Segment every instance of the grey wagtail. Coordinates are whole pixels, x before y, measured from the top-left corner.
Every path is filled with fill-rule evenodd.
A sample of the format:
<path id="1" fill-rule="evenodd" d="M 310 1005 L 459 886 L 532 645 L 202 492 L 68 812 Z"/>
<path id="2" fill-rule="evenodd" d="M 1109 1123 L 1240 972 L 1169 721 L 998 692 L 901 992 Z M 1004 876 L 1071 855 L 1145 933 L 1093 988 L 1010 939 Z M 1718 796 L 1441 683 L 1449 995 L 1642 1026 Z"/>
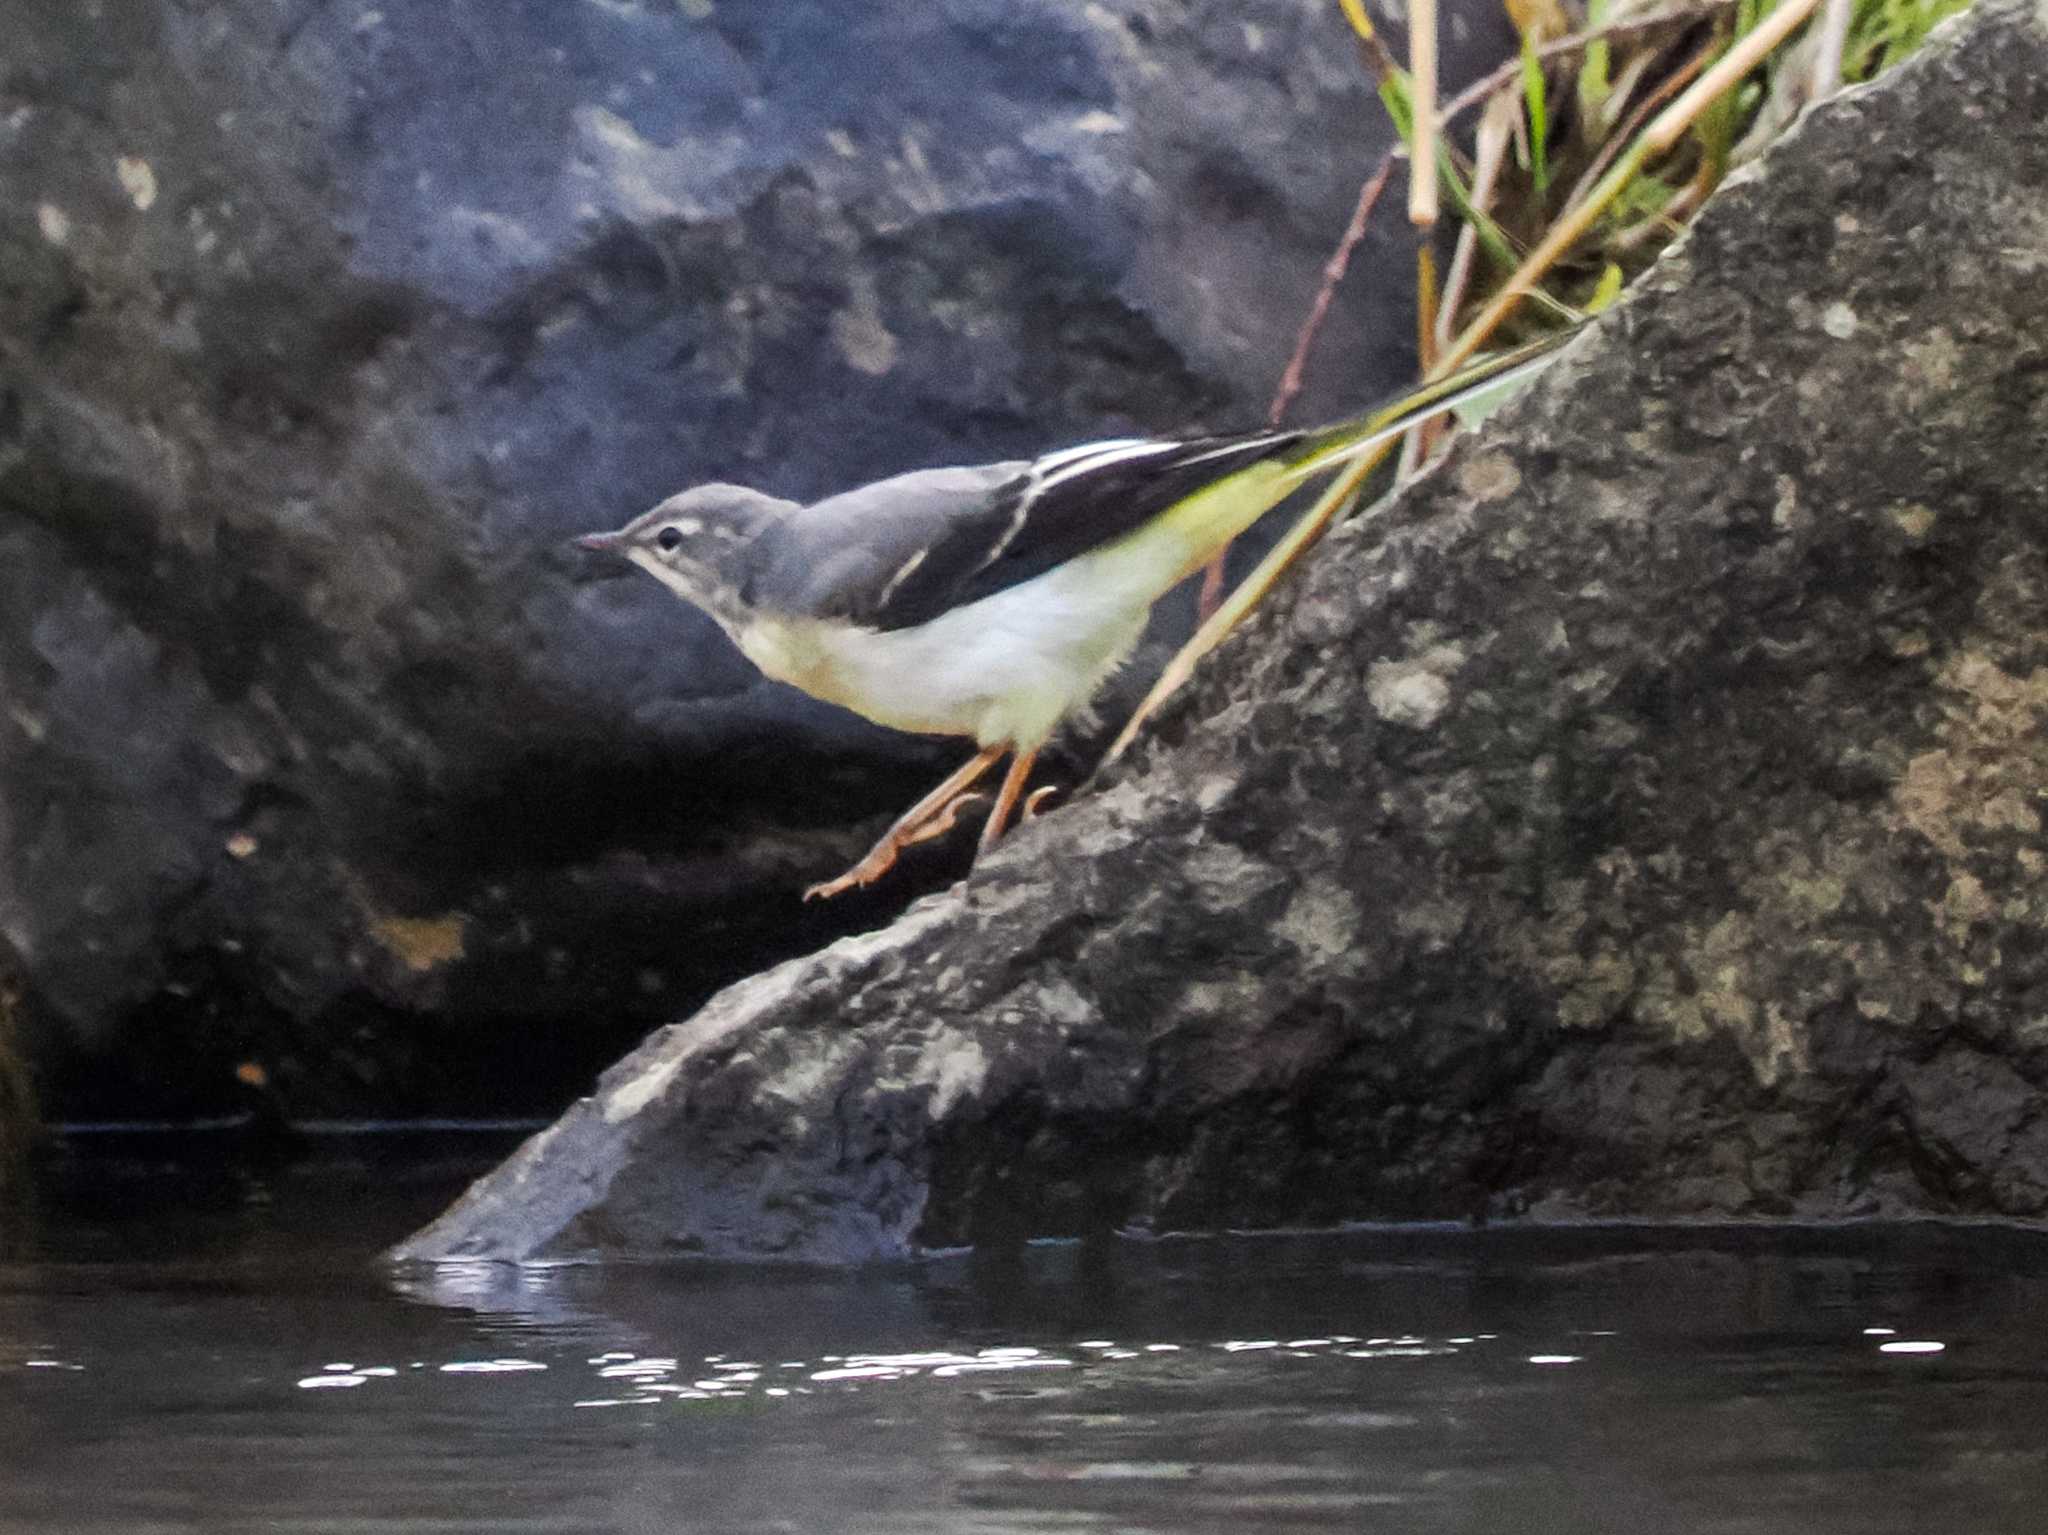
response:
<path id="1" fill-rule="evenodd" d="M 1136 646 L 1153 604 L 1312 476 L 1345 462 L 1417 423 L 1540 365 L 1561 335 L 1495 356 L 1363 418 L 1320 430 L 1271 430 L 1187 439 L 1115 439 L 1056 451 L 1033 461 L 915 470 L 803 505 L 732 484 L 708 483 L 675 494 L 617 530 L 578 537 L 579 547 L 622 555 L 712 617 L 762 673 L 897 730 L 972 738 L 979 752 L 903 814 L 863 859 L 837 878 L 808 888 L 805 899 L 831 896 L 878 879 L 907 846 L 948 831 L 974 784 L 1003 756 L 1015 754 L 980 836 L 979 851 L 997 841 L 1021 798 L 1036 755 L 1065 716 L 1084 705 Z"/>

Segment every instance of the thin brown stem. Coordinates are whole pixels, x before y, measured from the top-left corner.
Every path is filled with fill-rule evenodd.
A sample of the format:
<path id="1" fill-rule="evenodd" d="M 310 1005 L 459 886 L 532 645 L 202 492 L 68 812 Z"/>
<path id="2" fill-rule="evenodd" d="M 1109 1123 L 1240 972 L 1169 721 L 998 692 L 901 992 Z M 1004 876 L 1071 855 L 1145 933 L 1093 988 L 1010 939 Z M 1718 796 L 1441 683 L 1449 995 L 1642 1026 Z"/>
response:
<path id="1" fill-rule="evenodd" d="M 1279 426 L 1303 386 L 1307 360 L 1334 301 L 1336 291 L 1346 275 L 1354 253 L 1363 240 L 1373 212 L 1389 180 L 1395 159 L 1402 153 L 1399 145 L 1389 150 L 1363 186 L 1349 223 L 1323 270 L 1323 280 L 1300 331 L 1290 359 L 1285 369 L 1268 412 L 1269 424 Z"/>
<path id="2" fill-rule="evenodd" d="M 1351 259 L 1366 234 L 1370 218 L 1388 182 L 1395 159 L 1402 153 L 1401 145 L 1390 148 L 1362 186 L 1360 196 L 1340 241 L 1323 268 L 1323 279 L 1302 326 L 1267 413 L 1269 424 L 1279 426 L 1302 387 L 1309 355 L 1332 306 L 1337 289 L 1347 274 Z M 1205 567 L 1198 598 L 1198 623 L 1207 623 L 1216 612 L 1224 591 L 1228 544 Z"/>
<path id="3" fill-rule="evenodd" d="M 1608 139 L 1575 186 L 1563 206 L 1568 209 L 1578 206 L 1598 183 L 1615 160 L 1632 142 L 1646 120 L 1701 73 L 1713 58 L 1714 48 L 1710 46 L 1692 57 L 1658 84 L 1657 88 L 1631 110 L 1630 115 Z"/>

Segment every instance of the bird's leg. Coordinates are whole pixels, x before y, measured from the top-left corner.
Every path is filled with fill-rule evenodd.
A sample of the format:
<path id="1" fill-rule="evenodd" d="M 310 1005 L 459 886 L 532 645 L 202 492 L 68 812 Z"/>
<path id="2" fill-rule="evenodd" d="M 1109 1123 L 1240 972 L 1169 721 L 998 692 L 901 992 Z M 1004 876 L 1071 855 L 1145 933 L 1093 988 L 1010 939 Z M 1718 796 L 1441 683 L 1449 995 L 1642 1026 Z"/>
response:
<path id="1" fill-rule="evenodd" d="M 810 886 L 804 893 L 804 900 L 828 898 L 853 887 L 870 884 L 893 865 L 901 849 L 920 839 L 917 834 L 931 821 L 945 814 L 973 783 L 1010 749 L 1006 742 L 983 749 L 898 818 L 864 858 L 834 880 Z"/>
<path id="2" fill-rule="evenodd" d="M 900 840 L 899 849 L 944 837 L 950 833 L 963 812 L 988 799 L 987 795 L 977 791 L 959 793 L 939 811 Z"/>
<path id="3" fill-rule="evenodd" d="M 983 828 L 977 848 L 977 856 L 987 851 L 1001 836 L 1024 789 L 1037 754 L 1035 750 L 1019 750 L 1005 776 L 996 801 Z"/>

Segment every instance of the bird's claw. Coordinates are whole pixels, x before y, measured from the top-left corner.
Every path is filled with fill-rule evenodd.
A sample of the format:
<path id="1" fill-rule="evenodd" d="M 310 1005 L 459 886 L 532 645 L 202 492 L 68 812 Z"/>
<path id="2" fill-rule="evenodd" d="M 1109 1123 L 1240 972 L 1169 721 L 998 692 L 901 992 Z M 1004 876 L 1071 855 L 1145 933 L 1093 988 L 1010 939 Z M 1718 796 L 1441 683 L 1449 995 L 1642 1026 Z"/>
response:
<path id="1" fill-rule="evenodd" d="M 856 886 L 863 886 L 871 882 L 886 870 L 887 864 L 867 872 L 861 864 L 832 880 L 809 885 L 803 892 L 802 900 L 807 903 L 814 900 L 828 899 Z"/>
<path id="2" fill-rule="evenodd" d="M 928 820 L 901 839 L 899 846 L 907 847 L 937 838 L 951 831 L 963 810 L 971 804 L 987 801 L 988 795 L 978 792 L 960 794 L 942 807 Z"/>
<path id="3" fill-rule="evenodd" d="M 943 836 L 953 828 L 963 810 L 973 803 L 986 800 L 986 795 L 974 791 L 957 795 L 940 807 L 922 822 L 887 836 L 856 864 L 835 879 L 810 886 L 803 893 L 803 900 L 828 899 L 849 889 L 872 884 L 892 867 L 903 849 Z"/>

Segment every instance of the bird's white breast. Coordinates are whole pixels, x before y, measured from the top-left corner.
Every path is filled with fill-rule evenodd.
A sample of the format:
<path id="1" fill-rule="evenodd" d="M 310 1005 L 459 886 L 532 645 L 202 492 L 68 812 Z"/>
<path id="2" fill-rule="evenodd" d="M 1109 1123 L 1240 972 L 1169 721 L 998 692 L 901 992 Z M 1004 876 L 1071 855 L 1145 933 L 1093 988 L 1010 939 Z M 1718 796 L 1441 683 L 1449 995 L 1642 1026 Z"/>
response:
<path id="1" fill-rule="evenodd" d="M 1127 657 L 1142 632 L 1158 584 L 1152 573 L 1123 568 L 1133 562 L 1103 558 L 1107 551 L 1069 563 L 912 628 L 884 632 L 783 615 L 757 614 L 734 634 L 741 648 L 764 673 L 886 725 L 911 732 L 970 736 L 982 744 L 1014 743 L 1028 750 L 1042 744 L 1066 714 L 1083 705 Z"/>

